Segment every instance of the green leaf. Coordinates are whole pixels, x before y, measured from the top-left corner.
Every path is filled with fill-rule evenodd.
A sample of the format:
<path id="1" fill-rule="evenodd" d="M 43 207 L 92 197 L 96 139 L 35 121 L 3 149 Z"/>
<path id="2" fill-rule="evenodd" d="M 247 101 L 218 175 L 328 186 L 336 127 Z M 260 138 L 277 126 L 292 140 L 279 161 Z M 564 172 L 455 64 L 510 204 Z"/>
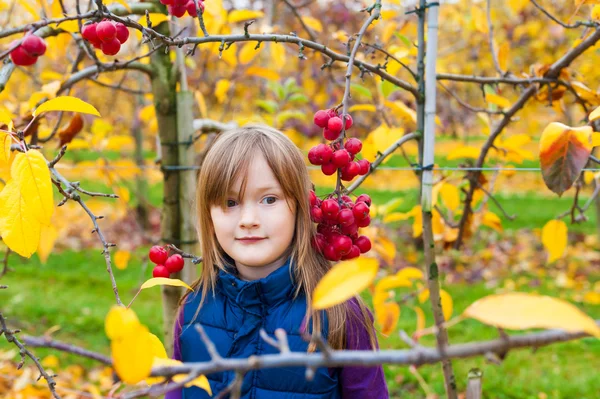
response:
<path id="1" fill-rule="evenodd" d="M 270 114 L 274 114 L 278 109 L 278 103 L 272 100 L 256 100 L 255 103 L 256 105 L 264 110 Z"/>
<path id="2" fill-rule="evenodd" d="M 301 93 L 294 93 L 296 94 L 292 94 L 288 99 L 289 102 L 293 102 L 299 104 L 304 104 L 309 102 L 309 98 L 305 95 Z"/>
<path id="3" fill-rule="evenodd" d="M 289 119 L 298 119 L 306 123 L 307 117 L 306 113 L 296 110 L 287 110 L 278 114 L 276 118 L 276 125 L 280 127 Z"/>
<path id="4" fill-rule="evenodd" d="M 372 94 L 369 89 L 363 86 L 356 83 L 351 83 L 351 91 L 353 91 L 359 94 L 368 98 L 368 99 L 372 99 Z"/>
<path id="5" fill-rule="evenodd" d="M 379 84 L 381 84 L 381 89 L 384 96 L 384 98 L 386 98 L 391 94 L 396 91 L 400 89 L 399 87 L 390 82 L 387 80 Z"/>
<path id="6" fill-rule="evenodd" d="M 393 34 L 400 39 L 406 46 L 410 47 L 413 45 L 411 41 L 405 36 L 396 32 Z"/>
<path id="7" fill-rule="evenodd" d="M 290 77 L 284 82 L 284 86 L 286 93 L 287 94 L 291 93 L 295 91 L 297 87 L 295 78 Z"/>
<path id="8" fill-rule="evenodd" d="M 270 81 L 267 83 L 267 87 L 277 96 L 280 101 L 284 100 L 286 96 L 284 87 L 279 83 L 274 81 Z"/>

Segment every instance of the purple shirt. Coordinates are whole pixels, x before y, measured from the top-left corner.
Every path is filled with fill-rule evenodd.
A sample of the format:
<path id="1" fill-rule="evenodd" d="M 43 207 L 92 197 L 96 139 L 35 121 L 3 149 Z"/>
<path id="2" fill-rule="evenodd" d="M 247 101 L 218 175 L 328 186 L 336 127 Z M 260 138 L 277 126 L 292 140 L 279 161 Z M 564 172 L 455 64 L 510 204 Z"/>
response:
<path id="1" fill-rule="evenodd" d="M 339 381 L 341 388 L 341 394 L 343 399 L 388 399 L 389 395 L 382 366 L 369 367 L 357 366 L 346 366 L 340 368 Z M 347 350 L 371 350 L 368 333 L 361 324 L 347 323 Z M 174 347 L 173 359 L 181 360 L 180 336 L 183 323 L 183 312 L 180 312 L 178 320 L 175 324 L 174 333 Z M 166 394 L 165 399 L 181 399 L 182 395 L 181 389 L 177 389 Z M 360 315 L 360 311 L 356 302 L 351 300 L 351 305 L 356 313 Z M 330 373 L 334 372 L 334 368 L 330 368 Z M 370 311 L 369 316 L 373 319 Z"/>

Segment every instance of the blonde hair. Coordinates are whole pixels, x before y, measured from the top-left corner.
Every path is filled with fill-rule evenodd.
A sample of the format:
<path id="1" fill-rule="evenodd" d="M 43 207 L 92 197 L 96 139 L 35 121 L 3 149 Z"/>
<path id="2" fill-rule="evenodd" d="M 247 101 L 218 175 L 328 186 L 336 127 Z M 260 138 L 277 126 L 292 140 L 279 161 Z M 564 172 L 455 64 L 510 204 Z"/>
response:
<path id="1" fill-rule="evenodd" d="M 207 153 L 198 178 L 196 197 L 197 225 L 203 260 L 203 265 L 200 278 L 191 285 L 195 292 L 200 288 L 201 294 L 200 304 L 194 318 L 196 318 L 208 292 L 212 292 L 214 297 L 219 270 L 225 270 L 228 257 L 218 242 L 215 233 L 210 210 L 212 206 L 225 203 L 227 194 L 238 178 L 242 177 L 241 193 L 244 192 L 247 179 L 246 172 L 254 154 L 262 153 L 283 191 L 289 206 L 295 205 L 296 214 L 294 235 L 291 245 L 291 264 L 296 265 L 293 278 L 296 283 L 295 299 L 302 291 L 306 296 L 307 305 L 304 329 L 308 332 L 308 323 L 311 318 L 313 334 L 321 332 L 323 320 L 320 312 L 311 311 L 311 298 L 316 285 L 331 267 L 330 262 L 311 245 L 317 229 L 310 216 L 309 192 L 312 187 L 302 153 L 287 136 L 275 129 L 264 125 L 250 124 L 221 133 Z M 326 310 L 329 325 L 327 342 L 335 349 L 344 349 L 346 345 L 346 324 L 349 318 L 353 318 L 368 331 L 371 348 L 376 349 L 376 339 L 371 318 L 361 298 L 356 296 L 357 305 L 352 308 L 349 302 Z M 313 352 L 317 347 L 312 339 L 308 351 Z M 189 292 L 180 300 L 180 306 L 184 303 Z"/>

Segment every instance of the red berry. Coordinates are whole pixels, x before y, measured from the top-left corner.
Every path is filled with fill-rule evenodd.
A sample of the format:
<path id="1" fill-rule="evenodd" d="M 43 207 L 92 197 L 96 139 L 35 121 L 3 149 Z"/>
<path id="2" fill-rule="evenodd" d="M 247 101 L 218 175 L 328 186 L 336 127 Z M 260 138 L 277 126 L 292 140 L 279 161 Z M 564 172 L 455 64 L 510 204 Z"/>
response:
<path id="1" fill-rule="evenodd" d="M 323 110 L 320 110 L 315 113 L 313 121 L 316 126 L 323 128 L 327 127 L 327 123 L 330 118 L 330 117 L 327 111 Z"/>
<path id="2" fill-rule="evenodd" d="M 338 168 L 345 167 L 350 161 L 350 154 L 344 149 L 342 150 L 338 150 L 334 152 L 332 157 L 332 161 Z"/>
<path id="3" fill-rule="evenodd" d="M 359 248 L 361 253 L 365 253 L 369 251 L 371 248 L 371 242 L 369 238 L 367 236 L 361 235 L 354 241 L 354 245 L 355 245 Z"/>
<path id="4" fill-rule="evenodd" d="M 371 224 L 370 223 L 371 220 L 369 216 L 366 217 L 366 218 L 359 220 L 356 221 L 357 226 L 362 228 L 367 227 Z"/>
<path id="5" fill-rule="evenodd" d="M 325 258 L 331 261 L 338 261 L 341 259 L 341 255 L 337 252 L 335 250 L 333 246 L 334 245 L 326 245 L 324 250 L 324 254 Z"/>
<path id="6" fill-rule="evenodd" d="M 193 0 L 189 0 L 186 5 L 186 8 L 189 15 L 193 17 L 197 17 L 197 12 L 196 7 Z M 204 5 L 202 1 L 198 0 L 198 9 L 199 7 L 201 13 L 203 13 L 204 9 Z"/>
<path id="7" fill-rule="evenodd" d="M 187 10 L 185 5 L 177 5 L 175 6 L 168 6 L 168 12 L 172 15 L 178 18 L 180 18 L 185 14 Z"/>
<path id="8" fill-rule="evenodd" d="M 351 236 L 357 234 L 358 230 L 358 225 L 356 224 L 356 220 L 355 223 L 352 224 L 348 226 L 342 226 L 341 229 L 342 233 L 347 234 L 345 235 Z"/>
<path id="9" fill-rule="evenodd" d="M 158 264 L 164 265 L 164 264 L 168 258 L 168 253 L 166 249 L 160 246 L 156 245 L 152 247 L 151 248 L 149 252 L 149 258 L 153 263 Z"/>
<path id="10" fill-rule="evenodd" d="M 338 138 L 340 134 L 340 132 L 335 132 L 327 128 L 325 128 L 323 132 L 323 135 L 326 140 L 332 141 Z"/>
<path id="11" fill-rule="evenodd" d="M 352 210 L 350 209 L 341 209 L 339 213 L 337 219 L 341 226 L 348 226 L 354 223 L 355 222 L 355 218 Z"/>
<path id="12" fill-rule="evenodd" d="M 359 174 L 361 175 L 365 175 L 369 173 L 370 169 L 370 163 L 369 161 L 365 159 L 362 159 L 358 161 L 359 169 Z"/>
<path id="13" fill-rule="evenodd" d="M 361 202 L 363 202 L 367 204 L 367 206 L 370 206 L 372 202 L 370 196 L 366 194 L 362 194 L 358 196 L 356 200 L 356 203 Z"/>
<path id="14" fill-rule="evenodd" d="M 327 163 L 322 165 L 321 166 L 322 173 L 323 173 L 328 176 L 333 175 L 337 170 L 337 166 L 332 162 Z"/>
<path id="15" fill-rule="evenodd" d="M 163 265 L 158 265 L 154 267 L 153 272 L 153 277 L 158 278 L 158 277 L 169 278 L 170 276 L 169 270 Z"/>
<path id="16" fill-rule="evenodd" d="M 121 44 L 118 39 L 114 38 L 110 41 L 106 41 L 102 42 L 101 47 L 102 50 L 104 54 L 113 56 L 117 54 L 120 50 L 121 46 Z"/>
<path id="17" fill-rule="evenodd" d="M 333 220 L 337 220 L 337 217 L 340 210 L 340 207 L 336 199 L 327 199 L 322 202 L 321 207 L 322 212 L 323 210 L 323 215 L 326 219 Z"/>
<path id="18" fill-rule="evenodd" d="M 320 251 L 318 252 L 323 252 L 324 248 L 328 245 L 327 244 L 325 237 L 321 234 L 317 233 L 313 239 L 312 244 L 314 249 Z"/>
<path id="19" fill-rule="evenodd" d="M 40 37 L 32 34 L 26 36 L 23 40 L 21 44 L 21 48 L 31 56 L 36 57 L 43 55 L 46 51 L 46 44 L 44 40 Z"/>
<path id="20" fill-rule="evenodd" d="M 321 223 L 323 220 L 323 213 L 322 209 L 317 206 L 313 206 L 311 209 L 311 218 L 313 222 L 317 223 Z"/>
<path id="21" fill-rule="evenodd" d="M 309 161 L 314 165 L 321 165 L 327 163 L 331 160 L 333 154 L 333 150 L 329 146 L 325 144 L 319 144 L 314 147 L 309 151 L 308 156 Z"/>
<path id="22" fill-rule="evenodd" d="M 352 240 L 348 237 L 343 235 L 339 235 L 333 240 L 332 241 L 332 247 L 333 245 L 335 251 L 341 255 L 346 255 L 352 248 Z"/>
<path id="23" fill-rule="evenodd" d="M 353 124 L 353 120 L 351 116 L 348 114 L 346 114 L 345 117 L 345 128 L 346 130 L 351 128 Z"/>
<path id="24" fill-rule="evenodd" d="M 356 258 L 360 256 L 360 248 L 355 245 L 353 245 L 350 251 L 340 259 L 343 260 L 348 260 Z"/>
<path id="25" fill-rule="evenodd" d="M 123 24 L 119 22 L 120 23 L 116 23 L 115 28 L 116 26 L 116 37 L 121 44 L 125 43 L 128 40 L 129 36 L 129 31 L 127 27 Z"/>
<path id="26" fill-rule="evenodd" d="M 174 273 L 178 272 L 182 270 L 184 266 L 184 261 L 183 257 L 179 254 L 175 254 L 170 256 L 167 260 L 165 264 L 165 266 L 168 270 L 170 273 Z"/>
<path id="27" fill-rule="evenodd" d="M 98 39 L 96 28 L 97 28 L 97 23 L 90 23 L 92 24 L 87 24 L 82 27 L 82 37 L 88 41 L 92 43 L 100 41 L 99 37 Z"/>
<path id="28" fill-rule="evenodd" d="M 368 216 L 369 216 L 369 213 L 370 209 L 366 203 L 362 202 L 357 202 L 353 208 L 352 210 L 354 218 L 357 220 L 362 220 Z"/>
<path id="29" fill-rule="evenodd" d="M 173 0 L 159 0 L 161 4 L 169 6 L 174 4 Z"/>
<path id="30" fill-rule="evenodd" d="M 345 142 L 344 146 L 347 151 L 351 154 L 356 154 L 360 152 L 362 148 L 362 143 L 359 139 L 355 138 L 350 138 Z"/>
<path id="31" fill-rule="evenodd" d="M 317 206 L 318 204 L 318 198 L 313 190 L 310 190 L 309 195 L 310 205 L 313 206 Z"/>
<path id="32" fill-rule="evenodd" d="M 337 111 L 336 113 L 335 109 L 330 109 L 326 111 L 329 117 L 329 118 L 338 116 Z"/>
<path id="33" fill-rule="evenodd" d="M 342 123 L 341 118 L 340 118 L 336 116 L 329 119 L 327 127 L 329 131 L 330 131 L 334 134 L 339 134 L 342 130 Z"/>
<path id="34" fill-rule="evenodd" d="M 117 30 L 113 22 L 111 21 L 101 21 L 96 27 L 96 32 L 97 36 L 101 41 L 106 42 L 110 42 L 116 38 Z"/>
<path id="35" fill-rule="evenodd" d="M 345 181 L 349 181 L 353 179 L 359 174 L 360 168 L 359 164 L 357 162 L 353 161 L 349 163 L 342 169 L 341 179 Z"/>
<path id="36" fill-rule="evenodd" d="M 10 53 L 10 58 L 15 65 L 22 66 L 29 66 L 35 64 L 37 60 L 37 57 L 31 56 L 19 46 Z"/>

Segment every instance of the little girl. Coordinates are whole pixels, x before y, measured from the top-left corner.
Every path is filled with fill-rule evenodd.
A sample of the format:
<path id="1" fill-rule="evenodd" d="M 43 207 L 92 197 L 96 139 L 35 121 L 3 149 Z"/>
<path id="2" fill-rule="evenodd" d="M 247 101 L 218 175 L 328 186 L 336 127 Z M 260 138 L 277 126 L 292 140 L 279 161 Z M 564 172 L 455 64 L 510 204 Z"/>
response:
<path id="1" fill-rule="evenodd" d="M 315 342 L 307 343 L 302 337 L 302 331 L 319 331 L 333 349 L 373 350 L 378 348 L 371 314 L 358 296 L 345 303 L 321 312 L 310 312 L 310 301 L 316 285 L 331 267 L 330 262 L 314 249 L 311 243 L 316 230 L 310 216 L 309 192 L 311 185 L 302 153 L 285 135 L 275 129 L 260 125 L 247 125 L 221 134 L 206 155 L 198 181 L 196 201 L 203 264 L 202 275 L 193 285 L 194 291 L 182 298 L 174 333 L 174 358 L 186 362 L 208 362 L 211 357 L 193 324 L 199 323 L 223 358 L 241 358 L 279 353 L 259 336 L 263 328 L 271 338 L 278 327 L 286 331 L 291 352 L 317 352 Z M 318 368 L 312 381 L 306 381 L 304 367 L 284 367 L 249 371 L 244 375 L 241 392 L 241 398 L 256 399 L 389 398 L 382 367 L 349 366 L 338 368 Z M 213 394 L 217 395 L 231 384 L 235 377 L 233 370 L 207 375 Z M 201 388 L 191 387 L 169 392 L 167 399 L 199 399 L 210 398 Z"/>

